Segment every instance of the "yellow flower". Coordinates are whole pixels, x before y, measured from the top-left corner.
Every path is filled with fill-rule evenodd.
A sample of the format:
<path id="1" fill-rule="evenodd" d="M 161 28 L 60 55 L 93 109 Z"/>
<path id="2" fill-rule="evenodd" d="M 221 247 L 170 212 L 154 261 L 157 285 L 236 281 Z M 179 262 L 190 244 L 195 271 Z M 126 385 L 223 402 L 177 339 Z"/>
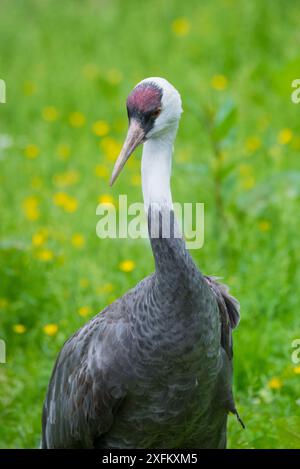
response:
<path id="1" fill-rule="evenodd" d="M 105 137 L 101 140 L 100 145 L 100 147 L 104 152 L 105 155 L 109 160 L 114 161 L 120 152 L 121 148 L 121 146 L 116 140 L 111 137 Z"/>
<path id="2" fill-rule="evenodd" d="M 54 193 L 53 199 L 54 203 L 59 206 L 63 206 L 67 200 L 69 195 L 64 192 L 59 192 L 55 194 Z"/>
<path id="3" fill-rule="evenodd" d="M 82 248 L 85 244 L 85 239 L 83 235 L 79 233 L 75 233 L 72 237 L 71 240 L 72 245 L 77 248 Z"/>
<path id="4" fill-rule="evenodd" d="M 266 232 L 270 230 L 271 226 L 270 222 L 266 220 L 260 220 L 258 226 L 260 231 L 262 232 Z"/>
<path id="5" fill-rule="evenodd" d="M 69 196 L 67 201 L 65 202 L 64 207 L 65 211 L 69 213 L 72 213 L 76 211 L 78 207 L 78 203 L 76 199 L 73 197 Z"/>
<path id="6" fill-rule="evenodd" d="M 48 235 L 48 230 L 46 229 L 39 229 L 32 237 L 32 242 L 33 246 L 37 246 L 35 247 L 41 246 L 47 241 Z"/>
<path id="7" fill-rule="evenodd" d="M 293 134 L 291 129 L 287 128 L 285 128 L 280 131 L 278 135 L 278 142 L 282 145 L 288 144 L 292 140 Z"/>
<path id="8" fill-rule="evenodd" d="M 211 80 L 211 86 L 216 90 L 221 91 L 226 89 L 228 85 L 228 80 L 225 75 L 219 74 L 217 74 L 213 76 Z"/>
<path id="9" fill-rule="evenodd" d="M 174 34 L 179 37 L 183 37 L 188 35 L 190 31 L 191 27 L 191 25 L 189 21 L 186 17 L 179 17 L 173 21 L 171 26 Z"/>
<path id="10" fill-rule="evenodd" d="M 123 260 L 119 265 L 120 270 L 124 272 L 130 272 L 134 270 L 135 266 L 135 265 L 134 261 L 130 260 Z"/>
<path id="11" fill-rule="evenodd" d="M 67 212 L 71 213 L 77 210 L 78 204 L 77 200 L 73 197 L 64 192 L 58 192 L 53 196 L 53 200 L 56 205 L 61 207 Z"/>
<path id="12" fill-rule="evenodd" d="M 39 155 L 40 151 L 38 146 L 34 144 L 29 144 L 25 147 L 24 151 L 25 155 L 28 159 L 36 159 Z"/>
<path id="13" fill-rule="evenodd" d="M 300 374 L 300 366 L 298 366 L 293 369 L 295 374 Z"/>
<path id="14" fill-rule="evenodd" d="M 58 326 L 57 325 L 53 323 L 48 323 L 50 324 L 46 324 L 43 328 L 43 332 L 47 335 L 49 336 L 53 336 L 57 334 L 58 330 Z"/>
<path id="15" fill-rule="evenodd" d="M 39 204 L 38 199 L 34 196 L 30 196 L 23 200 L 23 210 L 25 215 L 28 220 L 33 221 L 37 220 L 38 219 L 40 214 L 39 209 Z"/>
<path id="16" fill-rule="evenodd" d="M 87 288 L 89 285 L 89 280 L 86 278 L 82 278 L 79 280 L 79 284 L 81 288 Z"/>
<path id="17" fill-rule="evenodd" d="M 102 164 L 97 164 L 95 168 L 95 172 L 96 176 L 100 177 L 101 178 L 106 178 L 109 174 L 108 170 L 106 166 Z"/>
<path id="18" fill-rule="evenodd" d="M 93 63 L 88 63 L 83 67 L 82 72 L 85 78 L 92 80 L 96 79 L 99 75 L 99 69 L 97 65 Z"/>
<path id="19" fill-rule="evenodd" d="M 123 77 L 121 72 L 118 70 L 113 68 L 113 69 L 108 70 L 107 75 L 107 79 L 109 83 L 113 85 L 117 85 L 121 82 Z"/>
<path id="20" fill-rule="evenodd" d="M 75 170 L 71 170 L 63 173 L 59 173 L 53 176 L 53 181 L 55 185 L 63 187 L 69 186 L 74 184 L 77 183 L 80 178 L 79 172 Z"/>
<path id="21" fill-rule="evenodd" d="M 133 174 L 131 177 L 131 181 L 132 185 L 136 186 L 140 186 L 141 184 L 141 178 L 140 174 Z"/>
<path id="22" fill-rule="evenodd" d="M 100 137 L 102 137 L 108 134 L 110 128 L 109 124 L 105 121 L 103 120 L 99 120 L 94 123 L 92 127 L 92 130 L 94 134 Z"/>
<path id="23" fill-rule="evenodd" d="M 91 310 L 92 309 L 88 306 L 83 306 L 78 309 L 78 314 L 83 317 L 88 316 L 90 314 Z"/>
<path id="24" fill-rule="evenodd" d="M 76 127 L 77 128 L 81 127 L 85 124 L 86 120 L 84 114 L 78 111 L 74 111 L 76 112 L 72 112 L 69 117 L 69 122 L 72 127 Z"/>
<path id="25" fill-rule="evenodd" d="M 23 83 L 23 94 L 26 96 L 31 96 L 36 93 L 37 89 L 37 87 L 35 83 L 31 81 L 28 80 Z"/>
<path id="26" fill-rule="evenodd" d="M 259 137 L 255 136 L 250 136 L 252 137 L 248 137 L 245 142 L 245 147 L 247 152 L 251 153 L 255 151 L 261 147 L 261 141 Z"/>
<path id="27" fill-rule="evenodd" d="M 107 194 L 104 194 L 99 197 L 98 202 L 101 204 L 110 204 L 114 205 L 114 199 L 111 195 Z"/>
<path id="28" fill-rule="evenodd" d="M 48 106 L 43 109 L 42 114 L 43 119 L 48 122 L 52 122 L 57 120 L 59 116 L 58 110 L 53 106 Z"/>
<path id="29" fill-rule="evenodd" d="M 57 153 L 58 157 L 62 160 L 66 160 L 69 158 L 71 151 L 70 146 L 71 145 L 62 143 L 63 144 L 59 144 L 57 148 Z"/>
<path id="30" fill-rule="evenodd" d="M 270 389 L 277 390 L 281 388 L 283 384 L 281 380 L 279 378 L 275 377 L 274 377 L 268 382 L 268 386 Z"/>
<path id="31" fill-rule="evenodd" d="M 42 261 L 45 262 L 49 262 L 53 260 L 54 256 L 52 251 L 48 249 L 46 249 L 39 251 L 37 254 L 37 258 Z"/>
<path id="32" fill-rule="evenodd" d="M 8 301 L 7 299 L 2 297 L 1 299 L 0 297 L 0 309 L 5 309 L 8 305 Z"/>
<path id="33" fill-rule="evenodd" d="M 13 331 L 17 334 L 24 334 L 26 331 L 26 327 L 22 324 L 14 324 L 12 330 L 13 328 Z"/>

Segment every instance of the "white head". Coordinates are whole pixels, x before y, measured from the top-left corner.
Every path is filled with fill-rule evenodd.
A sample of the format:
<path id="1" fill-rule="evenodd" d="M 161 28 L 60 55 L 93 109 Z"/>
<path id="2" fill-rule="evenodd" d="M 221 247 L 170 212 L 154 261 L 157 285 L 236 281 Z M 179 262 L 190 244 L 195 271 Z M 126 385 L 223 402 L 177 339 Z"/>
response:
<path id="1" fill-rule="evenodd" d="M 128 159 L 135 149 L 141 144 L 152 139 L 165 138 L 169 135 L 174 138 L 182 111 L 181 99 L 178 92 L 167 80 L 157 77 L 153 77 L 142 80 L 132 91 L 127 98 L 127 110 L 129 122 L 129 127 L 126 139 L 113 171 L 110 183 L 112 185 Z"/>

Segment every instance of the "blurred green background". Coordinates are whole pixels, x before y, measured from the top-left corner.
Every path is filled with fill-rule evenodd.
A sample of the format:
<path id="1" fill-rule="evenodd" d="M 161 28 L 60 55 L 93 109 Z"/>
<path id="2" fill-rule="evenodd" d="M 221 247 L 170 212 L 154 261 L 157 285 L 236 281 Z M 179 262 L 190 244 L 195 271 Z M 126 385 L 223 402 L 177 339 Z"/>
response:
<path id="1" fill-rule="evenodd" d="M 125 98 L 134 85 L 146 76 L 164 76 L 181 92 L 184 109 L 175 149 L 172 183 L 174 202 L 205 202 L 205 243 L 203 248 L 191 253 L 204 273 L 221 276 L 241 303 L 242 320 L 235 334 L 235 393 L 238 409 L 246 425 L 244 432 L 234 418 L 229 418 L 229 448 L 300 448 L 300 366 L 291 362 L 292 340 L 300 337 L 299 290 L 300 128 L 300 106 L 291 102 L 291 81 L 300 77 L 300 13 L 298 1 L 268 0 L 205 0 L 140 2 L 136 0 L 44 1 L 1 0 L 0 31 L 0 76 L 7 85 L 7 104 L 0 104 L 0 339 L 6 340 L 7 364 L 0 364 L 0 448 L 38 447 L 41 429 L 41 409 L 54 360 L 64 341 L 91 317 L 153 270 L 152 252 L 146 240 L 100 240 L 96 235 L 96 207 L 99 201 L 117 203 L 118 193 L 128 194 L 129 202 L 141 201 L 140 172 L 140 150 L 133 156 L 113 189 L 109 188 L 108 179 L 127 128 Z"/>

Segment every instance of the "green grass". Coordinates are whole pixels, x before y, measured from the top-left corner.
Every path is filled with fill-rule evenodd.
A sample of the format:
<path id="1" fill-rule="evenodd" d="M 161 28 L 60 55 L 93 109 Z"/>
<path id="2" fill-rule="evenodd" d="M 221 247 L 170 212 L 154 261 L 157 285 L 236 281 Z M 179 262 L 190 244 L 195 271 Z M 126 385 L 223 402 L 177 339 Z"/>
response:
<path id="1" fill-rule="evenodd" d="M 176 144 L 173 169 L 173 201 L 205 202 L 205 243 L 203 249 L 191 252 L 203 272 L 221 276 L 241 302 L 242 321 L 235 333 L 235 397 L 247 430 L 242 430 L 233 417 L 229 419 L 229 448 L 300 448 L 299 417 L 300 379 L 291 360 L 291 341 L 300 336 L 298 255 L 299 251 L 300 167 L 300 107 L 290 102 L 291 80 L 300 77 L 300 55 L 298 46 L 300 13 L 297 1 L 192 0 L 188 2 L 155 0 L 151 2 L 125 1 L 1 1 L 3 13 L 0 17 L 0 77 L 7 82 L 7 104 L 0 104 L 0 336 L 7 344 L 7 364 L 0 364 L 0 448 L 38 447 L 42 404 L 54 360 L 64 341 L 91 316 L 153 270 L 151 248 L 142 240 L 100 240 L 95 233 L 97 219 L 95 212 L 99 196 L 127 193 L 130 201 L 141 201 L 141 187 L 132 183 L 137 180 L 140 166 L 140 151 L 134 156 L 113 189 L 108 187 L 108 176 L 97 177 L 95 167 L 110 174 L 118 146 L 126 132 L 125 98 L 135 83 L 148 76 L 164 76 L 180 90 L 185 111 L 183 115 Z M 112 143 L 94 134 L 90 128 L 97 119 L 109 123 Z M 70 126 L 69 117 L 76 110 L 85 116 L 85 124 L 78 128 Z M 135 261 L 135 269 L 129 273 L 122 272 L 118 266 L 125 258 Z M 44 119 L 45 109 L 50 106 L 57 108 L 58 118 L 51 123 Z M 68 193 L 66 208 L 55 204 L 52 197 L 59 192 Z M 42 329 L 48 324 L 58 325 L 58 332 L 50 337 Z M 71 238 L 80 233 L 86 242 L 82 247 L 72 245 Z M 89 316 L 83 317 L 77 313 L 82 306 L 90 307 Z M 279 380 L 280 389 L 270 389 L 270 381 L 273 377 Z M 13 332 L 18 323 L 26 327 L 24 334 Z M 34 160 L 25 156 L 27 152 L 40 152 Z"/>

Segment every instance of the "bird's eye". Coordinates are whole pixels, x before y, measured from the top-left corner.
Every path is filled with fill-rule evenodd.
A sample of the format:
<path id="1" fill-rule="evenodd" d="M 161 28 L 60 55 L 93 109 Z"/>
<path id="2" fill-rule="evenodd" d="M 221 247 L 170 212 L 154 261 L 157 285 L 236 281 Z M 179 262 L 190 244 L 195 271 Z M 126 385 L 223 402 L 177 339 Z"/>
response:
<path id="1" fill-rule="evenodd" d="M 158 108 L 154 110 L 151 114 L 151 115 L 153 118 L 157 118 L 161 112 L 161 108 Z"/>

